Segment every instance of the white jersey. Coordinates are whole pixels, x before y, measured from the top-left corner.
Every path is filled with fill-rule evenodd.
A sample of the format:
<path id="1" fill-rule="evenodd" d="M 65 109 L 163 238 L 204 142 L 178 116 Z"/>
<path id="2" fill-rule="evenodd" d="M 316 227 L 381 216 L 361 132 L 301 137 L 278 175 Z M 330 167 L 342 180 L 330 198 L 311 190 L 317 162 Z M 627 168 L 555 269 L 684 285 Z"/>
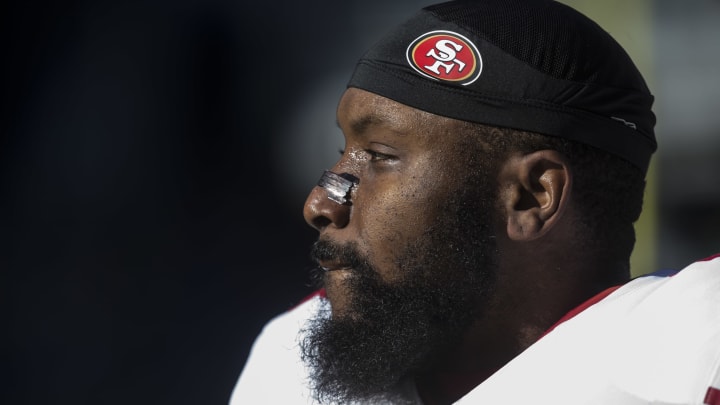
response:
<path id="1" fill-rule="evenodd" d="M 555 328 L 459 400 L 458 405 L 482 404 L 625 405 L 720 405 L 720 255 L 713 259 L 697 262 L 673 275 L 658 273 L 634 279 Z M 230 405 L 265 404 L 303 405 L 314 404 L 308 386 L 308 371 L 300 360 L 299 341 L 306 321 L 314 316 L 324 301 L 316 296 L 270 322 L 258 337 L 232 394 Z M 411 403 L 422 404 L 412 384 L 406 384 L 401 394 Z"/>

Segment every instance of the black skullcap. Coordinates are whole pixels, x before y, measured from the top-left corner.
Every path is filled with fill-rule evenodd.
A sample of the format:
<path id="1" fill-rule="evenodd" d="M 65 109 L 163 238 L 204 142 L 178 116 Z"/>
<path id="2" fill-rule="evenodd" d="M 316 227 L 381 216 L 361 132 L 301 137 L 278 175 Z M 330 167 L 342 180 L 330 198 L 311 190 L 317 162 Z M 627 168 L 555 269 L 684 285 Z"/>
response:
<path id="1" fill-rule="evenodd" d="M 548 0 L 483 0 L 479 1 L 452 1 L 427 7 L 376 43 L 359 61 L 348 86 L 366 90 L 418 109 L 456 119 L 561 137 L 587 144 L 620 156 L 646 172 L 652 154 L 657 147 L 654 135 L 655 117 L 651 110 L 653 99 L 641 75 L 628 55 L 612 37 L 594 22 L 566 5 Z"/>

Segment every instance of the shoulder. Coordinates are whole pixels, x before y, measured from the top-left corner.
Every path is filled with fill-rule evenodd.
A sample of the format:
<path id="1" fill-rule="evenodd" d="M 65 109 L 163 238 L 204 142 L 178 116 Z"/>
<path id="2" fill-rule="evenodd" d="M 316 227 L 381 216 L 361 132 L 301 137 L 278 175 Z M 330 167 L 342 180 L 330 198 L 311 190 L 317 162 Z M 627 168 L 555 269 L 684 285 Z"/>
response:
<path id="1" fill-rule="evenodd" d="M 267 339 L 275 340 L 280 339 L 289 339 L 293 342 L 297 340 L 297 335 L 304 327 L 309 319 L 313 318 L 320 310 L 322 306 L 322 300 L 325 296 L 323 290 L 319 290 L 304 298 L 296 305 L 285 312 L 276 316 L 267 323 L 258 337 L 256 341 L 255 346 Z"/>
<path id="2" fill-rule="evenodd" d="M 657 272 L 633 280 L 556 328 L 479 386 L 464 399 L 471 403 L 481 399 L 492 399 L 494 404 L 513 404 L 526 402 L 564 404 L 619 403 L 626 405 L 662 403 L 667 404 L 704 403 L 705 396 L 720 389 L 720 255 L 691 264 L 678 272 Z M 523 390 L 512 390 L 519 383 L 523 385 Z"/>
<path id="3" fill-rule="evenodd" d="M 306 385 L 307 371 L 301 360 L 299 344 L 308 321 L 321 310 L 323 293 L 319 291 L 305 298 L 300 304 L 277 316 L 268 322 L 256 339 L 254 343 L 247 361 L 233 390 L 230 405 L 237 405 L 249 403 L 258 404 L 310 404 L 309 391 Z"/>
<path id="4" fill-rule="evenodd" d="M 635 279 L 609 297 L 607 301 L 598 306 L 598 313 L 606 309 L 612 318 L 604 320 L 618 366 L 614 367 L 616 384 L 639 398 L 659 399 L 672 403 L 703 403 L 704 396 L 713 389 L 720 389 L 720 254 L 693 263 L 678 272 L 659 272 Z"/>
<path id="5" fill-rule="evenodd" d="M 609 296 L 599 307 L 615 305 L 626 306 L 634 312 L 639 311 L 645 315 L 651 315 L 645 312 L 657 312 L 661 310 L 669 310 L 673 313 L 695 310 L 711 311 L 707 314 L 720 313 L 720 306 L 711 305 L 720 301 L 720 254 L 694 262 L 680 271 L 663 270 L 636 278 L 625 285 Z"/>

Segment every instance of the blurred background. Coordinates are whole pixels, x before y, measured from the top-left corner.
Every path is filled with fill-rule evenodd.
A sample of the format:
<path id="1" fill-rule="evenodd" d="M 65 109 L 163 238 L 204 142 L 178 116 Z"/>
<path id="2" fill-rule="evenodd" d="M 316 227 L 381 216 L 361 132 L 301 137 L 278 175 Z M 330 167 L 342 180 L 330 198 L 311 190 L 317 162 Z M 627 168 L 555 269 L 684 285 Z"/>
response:
<path id="1" fill-rule="evenodd" d="M 265 322 L 309 293 L 307 251 L 316 234 L 304 224 L 301 213 L 305 196 L 324 169 L 330 167 L 343 143 L 334 118 L 335 106 L 358 56 L 391 26 L 430 1 L 366 1 L 249 2 L 222 0 L 70 1 L 8 1 L 1 6 L 0 215 L 0 286 L 4 312 L 0 404 L 225 404 L 256 335 Z M 657 133 L 660 148 L 650 174 L 646 213 L 638 225 L 639 243 L 633 262 L 635 275 L 661 268 L 673 268 L 720 251 L 720 41 L 720 2 L 714 0 L 567 1 L 610 30 L 635 59 L 656 95 Z"/>

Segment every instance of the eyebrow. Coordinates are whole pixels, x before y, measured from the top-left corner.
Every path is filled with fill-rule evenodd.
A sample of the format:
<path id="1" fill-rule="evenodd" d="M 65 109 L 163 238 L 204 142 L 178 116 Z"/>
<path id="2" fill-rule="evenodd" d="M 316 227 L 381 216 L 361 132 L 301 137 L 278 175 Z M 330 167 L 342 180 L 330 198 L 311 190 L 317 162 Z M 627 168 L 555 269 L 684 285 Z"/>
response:
<path id="1" fill-rule="evenodd" d="M 367 133 L 369 127 L 379 125 L 384 125 L 388 127 L 391 131 L 396 133 L 400 135 L 402 132 L 396 130 L 391 120 L 389 120 L 385 117 L 377 115 L 372 114 L 367 114 L 352 120 L 349 124 L 350 129 L 357 135 L 363 135 Z M 340 127 L 339 121 L 336 121 L 336 125 Z"/>

